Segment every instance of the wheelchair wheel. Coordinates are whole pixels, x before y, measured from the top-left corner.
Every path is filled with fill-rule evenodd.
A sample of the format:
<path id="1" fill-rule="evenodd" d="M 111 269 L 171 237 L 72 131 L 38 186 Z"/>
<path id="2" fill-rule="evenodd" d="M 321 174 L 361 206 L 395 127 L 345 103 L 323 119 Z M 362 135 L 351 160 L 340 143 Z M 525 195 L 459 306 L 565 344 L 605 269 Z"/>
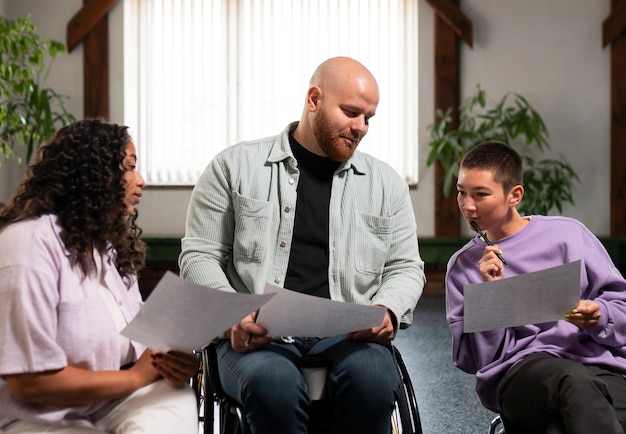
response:
<path id="1" fill-rule="evenodd" d="M 396 407 L 392 415 L 392 434 L 423 434 L 419 412 L 413 386 L 406 367 L 397 348 L 393 345 L 391 348 L 399 377 L 401 382 L 400 387 L 399 394 L 396 400 Z"/>

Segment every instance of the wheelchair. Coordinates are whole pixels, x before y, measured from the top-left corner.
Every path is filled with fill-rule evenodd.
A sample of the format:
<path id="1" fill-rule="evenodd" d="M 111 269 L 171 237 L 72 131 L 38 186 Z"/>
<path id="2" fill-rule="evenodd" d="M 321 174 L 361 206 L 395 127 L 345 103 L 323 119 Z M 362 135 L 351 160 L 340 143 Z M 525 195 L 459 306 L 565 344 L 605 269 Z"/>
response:
<path id="1" fill-rule="evenodd" d="M 214 412 L 216 405 L 219 411 L 219 434 L 251 434 L 243 410 L 238 402 L 226 395 L 221 386 L 217 369 L 217 353 L 216 344 L 211 343 L 198 354 L 201 358 L 200 368 L 197 377 L 192 378 L 192 385 L 196 391 L 198 404 L 200 428 L 204 434 L 214 434 L 215 416 Z M 398 349 L 391 344 L 387 346 L 392 354 L 400 382 L 399 396 L 397 397 L 392 417 L 390 434 L 423 434 L 417 402 L 412 383 L 405 365 Z M 325 434 L 331 430 L 332 424 L 329 420 L 330 408 L 327 400 L 313 401 L 309 413 L 310 419 L 309 434 Z"/>
<path id="2" fill-rule="evenodd" d="M 489 432 L 489 434 L 505 434 L 505 432 L 501 418 L 498 414 L 491 422 Z"/>

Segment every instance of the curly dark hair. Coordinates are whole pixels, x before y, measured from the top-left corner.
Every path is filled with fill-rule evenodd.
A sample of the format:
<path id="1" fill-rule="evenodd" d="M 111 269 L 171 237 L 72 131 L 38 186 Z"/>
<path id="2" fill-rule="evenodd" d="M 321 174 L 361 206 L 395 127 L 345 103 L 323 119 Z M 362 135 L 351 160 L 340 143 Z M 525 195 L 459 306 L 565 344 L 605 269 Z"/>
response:
<path id="1" fill-rule="evenodd" d="M 142 231 L 135 223 L 138 214 L 136 210 L 129 216 L 125 199 L 124 161 L 128 144 L 131 139 L 128 133 L 128 127 L 106 122 L 100 119 L 87 119 L 74 122 L 58 130 L 52 139 L 38 150 L 35 162 L 28 167 L 26 177 L 14 194 L 7 206 L 0 210 L 0 230 L 11 223 L 48 214 L 56 215 L 62 230 L 60 235 L 66 247 L 71 253 L 71 262 L 80 267 L 85 276 L 88 271 L 88 252 L 95 248 L 102 253 L 109 247 L 116 250 L 116 267 L 128 285 L 145 263 L 146 245 L 140 238 Z"/>

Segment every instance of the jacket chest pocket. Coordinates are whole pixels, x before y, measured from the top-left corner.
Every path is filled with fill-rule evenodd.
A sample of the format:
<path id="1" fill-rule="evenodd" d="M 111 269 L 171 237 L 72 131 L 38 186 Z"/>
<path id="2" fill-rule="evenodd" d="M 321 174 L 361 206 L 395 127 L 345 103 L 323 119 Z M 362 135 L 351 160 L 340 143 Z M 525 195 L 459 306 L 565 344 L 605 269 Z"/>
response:
<path id="1" fill-rule="evenodd" d="M 265 254 L 267 243 L 267 236 L 271 219 L 271 210 L 272 204 L 269 202 L 248 198 L 235 193 L 234 199 L 235 223 L 233 247 L 233 254 L 236 258 L 245 260 L 249 262 L 261 262 Z"/>
<path id="2" fill-rule="evenodd" d="M 355 238 L 356 267 L 359 272 L 370 274 L 380 274 L 386 262 L 389 251 L 391 240 L 393 219 L 389 217 L 374 216 L 357 212 L 357 230 Z"/>

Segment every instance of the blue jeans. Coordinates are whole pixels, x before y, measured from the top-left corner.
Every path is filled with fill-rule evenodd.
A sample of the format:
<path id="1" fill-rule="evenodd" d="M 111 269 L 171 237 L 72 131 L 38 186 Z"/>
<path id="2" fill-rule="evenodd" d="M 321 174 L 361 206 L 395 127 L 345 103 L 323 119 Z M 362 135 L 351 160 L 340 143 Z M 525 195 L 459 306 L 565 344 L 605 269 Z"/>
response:
<path id="1" fill-rule="evenodd" d="M 239 353 L 232 350 L 229 340 L 220 340 L 217 349 L 220 381 L 225 392 L 242 404 L 249 425 L 253 434 L 306 434 L 308 419 L 307 410 L 311 403 L 307 393 L 306 384 L 297 366 L 298 360 L 305 355 L 323 354 L 328 363 L 326 393 L 334 412 L 333 432 L 346 434 L 353 433 L 386 434 L 390 432 L 390 419 L 399 385 L 399 381 L 391 352 L 383 345 L 349 340 L 345 335 L 328 338 L 296 338 L 294 343 L 272 343 L 261 349 L 248 353 Z"/>

